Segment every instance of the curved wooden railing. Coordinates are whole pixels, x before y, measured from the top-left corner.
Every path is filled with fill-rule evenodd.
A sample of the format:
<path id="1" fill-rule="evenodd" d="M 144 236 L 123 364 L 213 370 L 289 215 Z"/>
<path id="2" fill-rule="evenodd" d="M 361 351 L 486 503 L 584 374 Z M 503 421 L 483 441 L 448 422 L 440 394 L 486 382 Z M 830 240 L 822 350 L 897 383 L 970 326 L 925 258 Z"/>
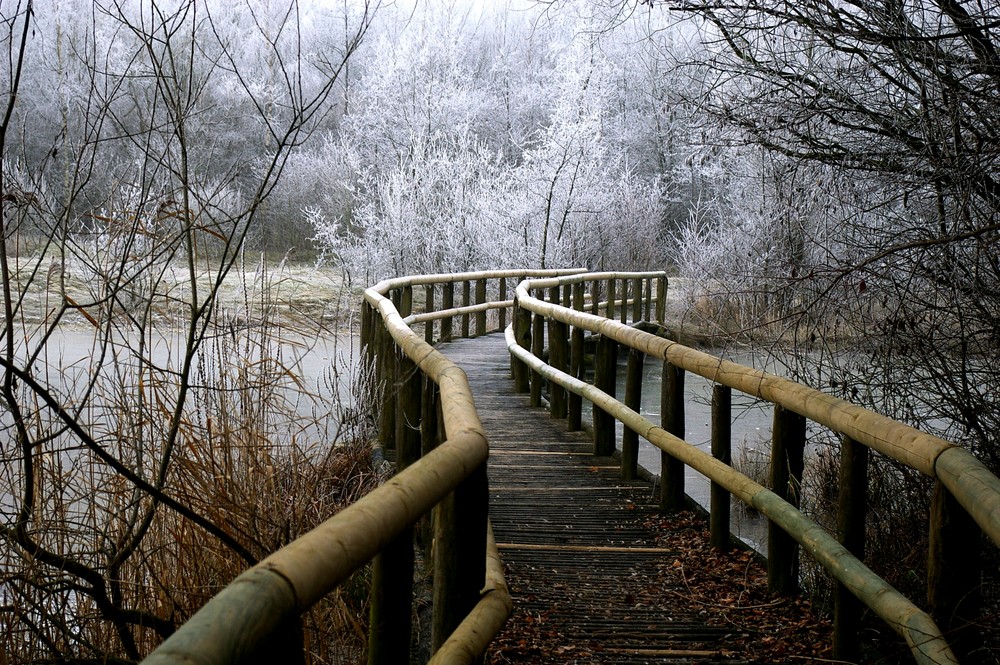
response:
<path id="1" fill-rule="evenodd" d="M 488 448 L 464 372 L 412 331 L 403 318 L 411 315 L 413 288 L 424 285 L 427 310 L 422 320 L 430 338 L 439 319 L 442 339 L 452 339 L 454 318 L 459 318 L 463 335 L 485 334 L 489 310 L 498 310 L 498 326 L 505 325 L 507 309 L 513 304 L 506 296 L 507 285 L 528 277 L 559 275 L 581 271 L 530 271 L 518 270 L 410 277 L 384 281 L 366 290 L 362 307 L 362 341 L 365 360 L 376 364 L 377 388 L 381 393 L 380 438 L 387 448 L 395 449 L 397 473 L 391 480 L 237 577 L 142 662 L 155 665 L 302 662 L 301 639 L 296 637 L 296 618 L 360 568 L 372 561 L 372 609 L 369 663 L 409 663 L 413 568 L 413 527 L 434 510 L 433 663 L 472 663 L 479 657 L 510 614 L 511 604 L 487 520 L 486 463 Z M 443 310 L 432 314 L 435 286 L 441 289 Z M 486 300 L 488 282 L 495 282 L 497 295 L 491 302 Z M 455 284 L 462 286 L 462 304 L 454 306 Z M 476 301 L 471 302 L 473 283 Z"/>
<path id="2" fill-rule="evenodd" d="M 683 464 L 689 465 L 713 479 L 712 524 L 714 544 L 728 543 L 728 492 L 755 507 L 770 519 L 768 580 L 776 592 L 794 588 L 797 541 L 840 581 L 836 622 L 841 653 L 857 612 L 848 599 L 855 596 L 882 616 L 907 640 L 918 663 L 954 663 L 956 659 L 933 619 L 871 572 L 852 552 L 863 548 L 855 525 L 863 523 L 864 452 L 871 448 L 938 479 L 931 542 L 931 605 L 942 615 L 952 612 L 966 590 L 951 574 L 979 553 L 962 539 L 942 536 L 945 527 L 955 530 L 965 512 L 996 543 L 1000 543 L 1000 481 L 965 450 L 805 386 L 704 354 L 625 324 L 627 319 L 663 322 L 667 277 L 662 273 L 596 273 L 521 270 L 408 277 L 384 281 L 365 291 L 362 307 L 362 358 L 375 369 L 381 443 L 395 454 L 397 473 L 389 482 L 236 578 L 145 660 L 155 664 L 299 661 L 302 645 L 295 638 L 297 616 L 371 560 L 373 565 L 369 663 L 408 662 L 413 596 L 414 542 L 433 543 L 432 663 L 471 663 L 478 659 L 509 616 L 512 606 L 487 518 L 487 443 L 464 372 L 433 348 L 434 342 L 506 328 L 516 386 L 539 404 L 543 382 L 548 384 L 551 411 L 579 429 L 581 399 L 593 401 L 595 453 L 607 454 L 615 449 L 614 419 L 627 425 L 622 445 L 623 475 L 635 475 L 638 435 L 663 450 L 661 505 L 678 508 L 684 497 Z M 683 371 L 695 372 L 717 383 L 713 404 L 713 450 L 726 459 L 729 390 L 736 389 L 776 404 L 773 455 L 783 463 L 772 465 L 772 489 L 766 489 L 669 432 L 683 432 Z M 800 473 L 806 417 L 845 435 L 841 517 L 846 525 L 840 543 L 797 510 L 793 489 Z M 664 360 L 664 426 L 651 423 L 637 412 L 642 362 L 646 354 Z M 581 381 L 584 331 L 599 334 L 594 386 Z M 630 350 L 625 404 L 615 400 L 615 355 L 620 344 Z M 549 363 L 540 361 L 547 326 Z M 513 327 L 507 327 L 507 311 L 514 305 Z M 410 325 L 423 325 L 423 337 L 412 331 Z M 548 289 L 548 300 L 531 294 Z M 518 281 L 514 299 L 507 289 Z M 424 301 L 415 314 L 415 296 Z"/>
<path id="3" fill-rule="evenodd" d="M 615 449 L 615 418 L 625 425 L 621 454 L 624 478 L 635 476 L 638 435 L 662 450 L 661 508 L 680 508 L 684 500 L 684 464 L 712 479 L 712 542 L 719 546 L 729 541 L 729 493 L 769 518 L 768 557 L 769 588 L 778 593 L 793 592 L 797 585 L 797 544 L 801 546 L 838 581 L 835 614 L 835 658 L 850 658 L 857 642 L 858 601 L 873 610 L 905 639 L 918 663 L 956 663 L 957 659 L 938 623 L 950 634 L 962 628 L 971 607 L 959 607 L 974 597 L 979 581 L 967 573 L 979 569 L 980 530 L 1000 546 L 1000 480 L 965 449 L 848 402 L 786 379 L 715 357 L 625 324 L 614 319 L 614 296 L 603 317 L 596 315 L 601 305 L 593 295 L 605 284 L 612 295 L 616 283 L 628 283 L 629 275 L 607 273 L 525 281 L 516 288 L 514 324 L 506 330 L 508 347 L 517 361 L 514 372 L 517 389 L 537 395 L 548 381 L 552 412 L 579 424 L 579 405 L 560 393 L 586 398 L 594 404 L 595 454 L 610 454 Z M 854 553 L 863 553 L 867 452 L 870 448 L 938 480 L 932 508 L 928 603 L 939 623 L 871 571 Z M 807 418 L 843 435 L 839 524 L 840 542 L 798 510 Z M 728 467 L 730 410 L 732 388 L 775 404 L 770 490 Z M 693 372 L 714 382 L 712 456 L 683 441 L 683 372 Z M 642 363 L 647 355 L 664 361 L 662 424 L 655 424 L 639 415 Z M 599 335 L 593 386 L 580 380 L 584 331 Z M 614 399 L 616 357 L 619 345 L 629 350 L 625 403 Z M 547 328 L 549 363 L 539 359 L 540 339 Z"/>

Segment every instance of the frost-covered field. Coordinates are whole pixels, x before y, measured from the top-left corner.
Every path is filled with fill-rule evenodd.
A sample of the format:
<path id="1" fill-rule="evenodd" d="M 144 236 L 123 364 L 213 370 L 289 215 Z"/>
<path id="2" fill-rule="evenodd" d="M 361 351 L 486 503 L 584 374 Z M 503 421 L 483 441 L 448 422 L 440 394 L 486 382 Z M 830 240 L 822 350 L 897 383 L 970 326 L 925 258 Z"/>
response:
<path id="1" fill-rule="evenodd" d="M 235 324 L 266 322 L 303 331 L 343 332 L 353 325 L 352 286 L 346 283 L 341 270 L 327 266 L 260 261 L 238 265 L 221 277 L 217 271 L 196 270 L 194 280 L 187 267 L 179 263 L 157 266 L 157 270 L 140 272 L 140 265 L 130 277 L 128 269 L 120 280 L 109 279 L 78 260 L 63 264 L 58 258 L 12 257 L 10 261 L 16 281 L 24 294 L 20 306 L 24 325 L 41 325 L 51 321 L 65 299 L 68 309 L 61 324 L 70 326 L 96 327 L 108 316 L 140 315 L 147 312 L 154 326 L 172 327 L 189 317 L 193 290 L 197 291 L 197 302 L 205 302 L 213 289 L 217 289 L 215 304 L 220 319 Z"/>

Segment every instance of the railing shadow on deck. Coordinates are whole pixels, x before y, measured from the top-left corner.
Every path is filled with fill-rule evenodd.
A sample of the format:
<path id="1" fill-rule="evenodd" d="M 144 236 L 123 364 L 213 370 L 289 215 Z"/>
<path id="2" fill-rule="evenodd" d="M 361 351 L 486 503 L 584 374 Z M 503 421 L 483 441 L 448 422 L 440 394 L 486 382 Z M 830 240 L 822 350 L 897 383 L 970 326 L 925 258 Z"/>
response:
<path id="1" fill-rule="evenodd" d="M 397 473 L 389 482 L 236 578 L 143 662 L 153 663 L 301 662 L 301 642 L 295 638 L 297 616 L 370 561 L 374 565 L 369 663 L 409 662 L 415 527 L 425 544 L 431 539 L 424 516 L 434 511 L 432 663 L 475 663 L 509 616 L 512 607 L 487 519 L 486 439 L 463 371 L 434 349 L 434 342 L 485 334 L 490 318 L 506 333 L 516 387 L 540 404 L 542 383 L 548 383 L 552 413 L 579 429 L 581 399 L 593 401 L 595 453 L 606 454 L 615 448 L 614 419 L 626 424 L 622 448 L 622 475 L 635 474 L 637 440 L 640 435 L 662 450 L 661 506 L 670 510 L 684 500 L 683 465 L 688 464 L 713 480 L 712 523 L 714 544 L 728 543 L 729 493 L 759 510 L 771 520 L 768 578 L 774 592 L 794 592 L 798 543 L 839 580 L 836 651 L 849 657 L 859 600 L 881 616 L 906 639 L 918 663 L 958 662 L 933 619 L 875 575 L 850 552 L 863 550 L 863 535 L 849 525 L 862 523 L 867 449 L 890 456 L 938 480 L 932 532 L 930 603 L 939 616 L 952 616 L 966 589 L 955 585 L 956 572 L 979 552 L 954 543 L 978 539 L 980 529 L 1000 545 L 1000 481 L 963 449 L 807 387 L 699 352 L 625 324 L 629 319 L 664 322 L 667 279 L 664 273 L 586 273 L 581 270 L 545 271 L 516 270 L 407 277 L 383 281 L 365 292 L 362 308 L 363 360 L 376 368 L 380 442 L 395 450 Z M 683 371 L 694 372 L 714 381 L 713 452 L 727 460 L 730 390 L 735 389 L 775 403 L 773 455 L 780 460 L 768 490 L 669 432 L 683 433 Z M 840 542 L 796 510 L 793 487 L 799 479 L 806 418 L 844 434 L 844 460 L 840 519 L 845 523 Z M 664 360 L 663 426 L 649 422 L 638 413 L 637 371 L 646 355 Z M 594 386 L 582 382 L 583 332 L 599 334 Z M 624 404 L 613 398 L 618 346 L 630 349 Z M 976 538 L 944 538 L 942 532 L 968 522 Z M 421 312 L 413 313 L 417 287 L 423 287 Z M 541 360 L 546 330 L 549 343 L 548 363 Z M 507 327 L 507 311 L 514 306 L 512 325 Z M 424 325 L 421 338 L 409 326 Z"/>

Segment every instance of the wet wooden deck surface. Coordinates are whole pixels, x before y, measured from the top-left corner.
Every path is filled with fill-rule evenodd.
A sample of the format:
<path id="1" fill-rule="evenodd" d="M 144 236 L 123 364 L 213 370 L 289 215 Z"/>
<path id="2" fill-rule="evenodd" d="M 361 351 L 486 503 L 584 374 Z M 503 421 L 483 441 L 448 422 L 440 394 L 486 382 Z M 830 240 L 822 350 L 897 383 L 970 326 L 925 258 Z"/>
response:
<path id="1" fill-rule="evenodd" d="M 648 482 L 621 482 L 618 463 L 611 457 L 595 457 L 589 435 L 566 432 L 566 421 L 550 419 L 547 408 L 530 408 L 527 395 L 514 393 L 503 335 L 444 343 L 441 349 L 466 371 L 491 447 L 489 470 L 491 518 L 516 610 L 497 642 L 489 663 L 671 663 L 742 662 L 726 648 L 727 629 L 709 625 L 699 613 L 672 607 L 671 598 L 678 589 L 650 588 L 651 569 L 676 561 L 677 553 L 658 545 L 652 519 L 656 514 L 654 489 Z"/>

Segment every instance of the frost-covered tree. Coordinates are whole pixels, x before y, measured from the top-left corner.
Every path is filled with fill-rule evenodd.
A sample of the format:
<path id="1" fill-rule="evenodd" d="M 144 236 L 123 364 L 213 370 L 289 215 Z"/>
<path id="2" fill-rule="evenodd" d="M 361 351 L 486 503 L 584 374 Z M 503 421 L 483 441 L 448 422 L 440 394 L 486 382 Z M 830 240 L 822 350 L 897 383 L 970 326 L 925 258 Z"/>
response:
<path id="1" fill-rule="evenodd" d="M 343 51 L 307 52 L 302 49 L 302 14 L 294 1 L 239 5 L 193 0 L 133 3 L 24 1 L 0 4 L 0 40 L 5 74 L 0 92 L 0 401 L 0 542 L 0 654 L 16 662 L 136 662 L 239 570 L 259 559 L 317 516 L 293 506 L 255 503 L 250 489 L 267 483 L 277 496 L 305 490 L 318 500 L 332 488 L 310 490 L 281 472 L 285 463 L 308 469 L 309 460 L 292 460 L 295 445 L 271 445 L 297 424 L 289 357 L 267 324 L 270 314 L 252 308 L 254 271 L 242 283 L 245 308 L 228 312 L 219 298 L 228 277 L 242 269 L 246 245 L 292 150 L 307 139 L 324 117 L 343 67 L 369 28 L 371 9 L 355 17 L 352 39 Z M 90 344 L 74 358 L 63 347 L 67 331 L 80 330 Z M 246 48 L 263 58 L 260 68 Z"/>

